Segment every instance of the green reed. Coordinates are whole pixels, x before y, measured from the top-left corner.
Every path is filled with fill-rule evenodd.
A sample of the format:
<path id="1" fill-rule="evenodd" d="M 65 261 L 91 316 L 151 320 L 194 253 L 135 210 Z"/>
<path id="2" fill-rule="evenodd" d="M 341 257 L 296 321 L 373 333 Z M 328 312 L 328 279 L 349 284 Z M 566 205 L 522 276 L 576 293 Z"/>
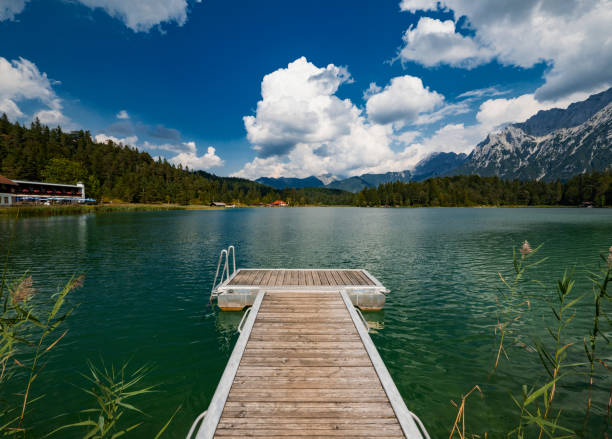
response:
<path id="1" fill-rule="evenodd" d="M 142 382 L 150 371 L 150 366 L 144 366 L 128 372 L 128 362 L 118 367 L 111 365 L 109 369 L 103 362 L 99 367 L 89 361 L 89 375 L 82 375 L 89 386 L 80 388 L 90 396 L 96 407 L 81 410 L 79 415 L 87 419 L 62 426 L 49 433 L 46 437 L 51 436 L 63 430 L 77 428 L 83 430 L 84 438 L 95 439 L 118 438 L 144 424 L 142 420 L 137 422 L 129 421 L 126 426 L 121 424 L 121 420 L 127 418 L 126 413 L 131 412 L 144 416 L 143 412 L 134 405 L 133 399 L 142 396 L 155 392 L 156 386 L 143 386 Z M 154 438 L 159 439 L 180 409 L 180 405 L 172 416 Z"/>
<path id="2" fill-rule="evenodd" d="M 567 374 L 576 373 L 575 368 L 582 363 L 571 364 L 566 363 L 567 351 L 574 343 L 565 343 L 564 332 L 576 315 L 575 305 L 581 300 L 581 296 L 575 298 L 571 296 L 575 282 L 572 278 L 573 272 L 565 271 L 563 277 L 557 284 L 556 303 L 550 303 L 549 307 L 556 320 L 556 326 L 546 327 L 551 338 L 547 341 L 534 336 L 534 341 L 539 359 L 542 366 L 548 376 L 548 380 L 542 385 L 535 384 L 522 386 L 522 396 L 520 400 L 513 395 L 510 396 L 520 411 L 519 425 L 509 434 L 518 438 L 531 437 L 529 426 L 536 426 L 538 430 L 538 437 L 575 437 L 574 431 L 561 425 L 562 410 L 554 411 L 553 404 L 558 388 L 563 384 L 562 380 Z M 563 436 L 555 436 L 558 432 L 562 432 Z"/>
<path id="3" fill-rule="evenodd" d="M 533 250 L 526 240 L 517 253 L 516 249 L 513 249 L 513 278 L 508 280 L 499 271 L 498 276 L 501 281 L 502 285 L 498 290 L 497 303 L 497 322 L 495 326 L 495 334 L 499 340 L 493 371 L 499 366 L 502 352 L 507 359 L 509 358 L 505 350 L 505 343 L 509 338 L 514 344 L 525 345 L 521 340 L 523 336 L 521 331 L 515 328 L 524 315 L 531 307 L 531 301 L 535 298 L 526 291 L 525 285 L 538 281 L 530 281 L 526 277 L 528 271 L 546 261 L 548 257 L 534 260 L 542 245 Z"/>
<path id="4" fill-rule="evenodd" d="M 506 433 L 506 437 L 519 439 L 534 438 L 580 438 L 593 437 L 595 430 L 602 428 L 607 432 L 612 424 L 612 367 L 606 362 L 612 355 L 612 341 L 608 336 L 612 328 L 612 298 L 608 290 L 612 277 L 612 246 L 607 255 L 602 255 L 598 270 L 585 272 L 592 285 L 593 301 L 591 305 L 577 306 L 588 295 L 575 292 L 576 269 L 566 269 L 562 277 L 554 284 L 554 293 L 550 292 L 553 288 L 542 282 L 529 279 L 528 271 L 545 261 L 546 258 L 537 259 L 540 246 L 533 250 L 526 240 L 519 249 L 513 251 L 512 275 L 508 280 L 498 272 L 501 283 L 496 299 L 497 303 L 496 320 L 494 332 L 497 340 L 493 369 L 490 376 L 507 363 L 510 368 L 514 360 L 509 351 L 517 347 L 537 356 L 541 371 L 539 379 L 523 384 L 520 389 L 507 389 L 516 410 L 516 426 Z M 584 385 L 587 390 L 583 425 L 576 425 L 576 421 L 565 414 L 556 401 L 560 395 L 572 391 L 570 377 L 575 381 L 585 377 Z M 578 312 L 588 312 L 592 317 L 592 328 L 584 339 L 583 349 L 572 342 L 567 332 Z M 462 400 L 450 437 L 457 433 L 461 439 L 465 437 L 465 403 L 468 393 Z M 544 325 L 538 322 L 547 321 L 526 317 L 535 309 L 541 309 L 545 303 L 550 324 Z M 606 386 L 611 389 L 608 396 L 594 390 L 595 380 L 600 380 L 601 387 Z M 594 406 L 601 412 L 605 407 L 605 419 L 590 420 Z M 579 361 L 585 353 L 587 359 Z"/>
<path id="5" fill-rule="evenodd" d="M 27 420 L 36 416 L 32 404 L 45 396 L 36 394 L 36 382 L 40 379 L 48 355 L 68 333 L 68 329 L 62 330 L 66 320 L 77 307 L 68 303 L 70 293 L 83 285 L 84 276 L 74 276 L 55 294 L 46 300 L 41 297 L 34 285 L 33 277 L 27 273 L 11 282 L 8 275 L 11 248 L 20 212 L 17 208 L 7 248 L 7 254 L 0 284 L 0 303 L 2 307 L 0 314 L 0 436 L 27 438 L 31 436 Z M 127 363 L 119 367 L 97 367 L 89 362 L 89 375 L 82 375 L 88 380 L 89 386 L 83 389 L 96 402 L 96 407 L 83 410 L 78 414 L 88 416 L 87 420 L 59 427 L 45 437 L 68 428 L 81 427 L 86 428 L 84 436 L 89 439 L 115 438 L 131 431 L 143 423 L 126 421 L 127 427 L 122 424 L 128 417 L 125 411 L 143 413 L 130 402 L 135 397 L 153 393 L 153 386 L 141 386 L 151 367 L 144 367 L 128 372 Z M 180 409 L 180 405 L 154 438 L 159 439 Z M 15 394 L 7 391 L 9 387 L 20 387 L 24 390 Z"/>
<path id="6" fill-rule="evenodd" d="M 7 256 L 0 284 L 0 301 L 2 305 L 0 313 L 0 389 L 6 389 L 9 383 L 14 380 L 18 371 L 25 371 L 27 379 L 22 384 L 24 392 L 9 396 L 6 391 L 1 392 L 0 403 L 0 433 L 4 435 L 21 436 L 25 438 L 27 417 L 31 404 L 43 396 L 34 396 L 34 385 L 45 365 L 44 360 L 48 354 L 66 334 L 67 330 L 58 335 L 59 329 L 76 307 L 67 305 L 67 295 L 83 284 L 83 276 L 73 277 L 55 294 L 48 300 L 34 300 L 37 293 L 31 275 L 25 274 L 13 282 L 8 281 L 8 264 L 12 240 L 11 237 L 7 251 Z M 19 215 L 17 210 L 10 237 L 14 236 Z"/>
<path id="7" fill-rule="evenodd" d="M 612 342 L 606 335 L 606 332 L 610 330 L 612 325 L 612 321 L 608 309 L 612 301 L 612 297 L 608 291 L 609 284 L 612 279 L 612 247 L 610 247 L 608 255 L 601 255 L 602 262 L 599 267 L 598 271 L 590 272 L 589 276 L 593 286 L 593 326 L 588 336 L 584 340 L 584 346 L 589 368 L 588 375 L 589 378 L 588 383 L 589 387 L 584 424 L 585 429 L 589 419 L 592 406 L 593 387 L 596 374 L 600 366 L 609 374 L 612 370 L 602 357 L 606 352 L 599 354 L 598 342 L 603 342 L 605 347 L 609 348 Z M 611 389 L 607 404 L 606 413 L 608 425 L 612 422 L 611 408 L 612 400 L 612 387 Z"/>

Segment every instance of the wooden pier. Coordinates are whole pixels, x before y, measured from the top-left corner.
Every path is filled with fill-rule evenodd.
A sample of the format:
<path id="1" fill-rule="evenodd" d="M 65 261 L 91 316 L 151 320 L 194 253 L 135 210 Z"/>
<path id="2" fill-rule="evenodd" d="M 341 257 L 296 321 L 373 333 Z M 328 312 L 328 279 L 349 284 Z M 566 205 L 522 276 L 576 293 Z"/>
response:
<path id="1" fill-rule="evenodd" d="M 233 286 L 238 286 L 242 285 L 249 286 L 282 287 L 305 287 L 348 286 L 376 286 L 375 281 L 363 270 L 333 270 L 315 269 L 311 270 L 299 269 L 239 269 L 234 277 L 229 280 L 228 285 Z"/>
<path id="2" fill-rule="evenodd" d="M 324 292 L 346 290 L 354 305 L 364 310 L 379 310 L 384 306 L 387 289 L 373 276 L 365 270 L 349 269 L 238 269 L 230 276 L 213 290 L 219 307 L 223 310 L 241 310 L 248 306 L 252 306 L 259 291 L 282 291 L 311 292 L 315 291 Z"/>
<path id="3" fill-rule="evenodd" d="M 258 437 L 275 438 L 362 438 L 366 437 L 419 439 L 428 437 L 423 425 L 407 408 L 368 334 L 367 323 L 356 308 L 342 282 L 348 280 L 355 284 L 353 273 L 336 274 L 332 273 L 326 280 L 340 279 L 333 289 L 286 291 L 279 289 L 259 290 L 247 317 L 239 325 L 240 336 L 196 436 L 197 439 Z M 235 275 L 236 282 L 243 284 L 255 276 L 276 286 L 279 281 L 279 273 L 252 273 L 245 269 L 241 278 Z M 286 270 L 281 277 L 297 275 L 299 283 L 300 270 Z M 304 270 L 304 283 L 310 277 Z M 373 280 L 357 278 L 364 283 Z"/>

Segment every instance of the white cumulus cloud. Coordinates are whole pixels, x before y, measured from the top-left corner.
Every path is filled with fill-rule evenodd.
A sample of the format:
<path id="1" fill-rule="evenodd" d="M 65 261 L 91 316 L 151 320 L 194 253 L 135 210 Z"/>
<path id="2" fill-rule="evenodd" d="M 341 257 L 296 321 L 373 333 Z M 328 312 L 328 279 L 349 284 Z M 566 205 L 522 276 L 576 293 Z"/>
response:
<path id="1" fill-rule="evenodd" d="M 130 117 L 126 110 L 121 110 L 116 116 L 117 119 L 121 119 L 123 120 L 130 119 Z"/>
<path id="2" fill-rule="evenodd" d="M 320 143 L 331 141 L 349 132 L 351 122 L 358 117 L 359 110 L 348 100 L 342 100 L 334 95 L 340 85 L 350 80 L 350 76 L 346 69 L 331 64 L 324 68 L 317 67 L 302 57 L 287 66 L 265 76 L 261 86 L 262 99 L 258 102 L 255 116 L 247 116 L 243 117 L 248 139 L 263 157 L 289 153 L 299 142 Z"/>
<path id="3" fill-rule="evenodd" d="M 186 0 L 78 0 L 83 4 L 93 9 L 100 8 L 107 12 L 110 16 L 122 20 L 126 26 L 136 32 L 144 32 L 148 31 L 155 26 L 165 22 L 173 22 L 181 26 L 186 22 L 188 5 Z"/>
<path id="4" fill-rule="evenodd" d="M 16 103 L 11 99 L 5 97 L 0 100 L 0 113 L 6 114 L 9 119 L 15 119 L 20 118 L 25 116 Z"/>
<path id="5" fill-rule="evenodd" d="M 107 135 L 102 133 L 96 135 L 94 139 L 98 143 L 105 143 L 111 141 L 116 144 L 129 145 L 135 147 L 138 141 L 138 136 L 130 136 L 123 138 L 119 138 L 111 135 Z"/>
<path id="6" fill-rule="evenodd" d="M 262 176 L 275 177 L 303 177 L 326 174 L 355 175 L 412 169 L 420 161 L 435 152 L 469 153 L 495 126 L 516 120 L 513 108 L 521 106 L 504 99 L 489 99 L 481 104 L 479 121 L 471 125 L 447 122 L 431 134 L 425 135 L 421 131 L 406 129 L 406 125 L 418 127 L 471 111 L 468 99 L 491 97 L 502 93 L 493 88 L 466 92 L 464 101 L 448 104 L 442 95 L 424 86 L 420 78 L 407 75 L 394 78 L 384 88 L 372 83 L 364 93 L 367 108 L 359 109 L 349 99 L 341 100 L 335 94 L 339 86 L 349 77 L 347 72 L 332 65 L 320 68 L 302 58 L 266 76 L 262 83 L 262 99 L 258 104 L 255 116 L 244 117 L 248 137 L 259 155 L 233 175 L 254 179 Z M 519 115 L 528 117 L 539 109 L 541 105 Z M 509 108 L 505 111 L 494 107 L 503 107 L 505 102 Z"/>
<path id="7" fill-rule="evenodd" d="M 468 0 L 442 0 L 438 1 L 416 0 L 401 0 L 400 7 L 403 11 L 432 10 L 447 8 L 453 11 L 456 18 L 466 17 L 475 37 L 457 36 L 450 37 L 463 43 L 455 45 L 462 48 L 465 61 L 469 67 L 489 60 L 489 51 L 500 63 L 528 68 L 545 61 L 549 67 L 544 75 L 545 83 L 536 91 L 535 96 L 539 101 L 560 99 L 577 92 L 591 93 L 609 87 L 612 83 L 609 73 L 612 69 L 612 0 L 555 1 L 551 0 L 523 0 L 498 2 L 493 6 L 487 2 Z M 410 59 L 425 65 L 436 65 L 433 61 L 460 66 L 462 62 L 457 52 L 449 51 L 436 54 L 426 52 L 433 46 L 419 43 L 418 37 L 412 47 L 409 40 L 400 52 L 410 54 Z"/>
<path id="8" fill-rule="evenodd" d="M 438 0 L 401 0 L 400 5 L 400 10 L 404 11 L 408 11 L 413 13 L 419 10 L 437 10 Z"/>
<path id="9" fill-rule="evenodd" d="M 493 130 L 508 123 L 523 122 L 541 110 L 547 110 L 553 108 L 560 108 L 564 109 L 573 102 L 583 100 L 588 96 L 584 93 L 576 93 L 564 98 L 551 101 L 540 102 L 536 98 L 534 94 L 526 94 L 513 98 L 507 98 L 489 99 L 482 103 L 476 116 L 477 121 L 489 130 Z"/>
<path id="10" fill-rule="evenodd" d="M 377 93 L 375 92 L 376 88 L 370 85 L 370 93 L 367 99 L 366 108 L 367 114 L 370 120 L 376 123 L 384 124 L 396 122 L 411 122 L 417 119 L 420 114 L 430 112 L 443 103 L 444 97 L 438 93 L 424 86 L 420 78 L 408 75 L 392 78 L 390 84 Z"/>
<path id="11" fill-rule="evenodd" d="M 0 21 L 9 20 L 14 20 L 15 16 L 23 11 L 28 0 L 2 0 L 0 3 Z"/>
<path id="12" fill-rule="evenodd" d="M 495 98 L 504 92 L 492 87 L 462 93 L 459 101 L 448 104 L 442 95 L 424 86 L 420 78 L 406 75 L 392 79 L 384 88 L 371 83 L 363 95 L 366 102 L 365 109 L 360 109 L 347 99 L 342 100 L 334 94 L 349 75 L 332 64 L 321 69 L 301 57 L 293 63 L 266 76 L 262 84 L 262 100 L 258 103 L 256 115 L 244 118 L 248 136 L 259 155 L 233 175 L 254 179 L 262 176 L 275 177 L 303 177 L 326 174 L 355 175 L 412 169 L 420 161 L 436 152 L 468 153 L 491 132 L 508 123 L 524 121 L 539 111 L 555 107 L 564 108 L 571 103 L 586 98 L 586 93 L 575 93 L 570 96 L 546 102 L 538 101 L 533 93 L 511 98 Z M 471 104 L 482 99 L 473 124 L 448 122 L 448 117 L 473 111 Z M 441 127 L 430 133 L 420 130 L 422 126 L 443 120 Z M 316 83 L 324 78 L 325 84 Z"/>
<path id="13" fill-rule="evenodd" d="M 36 111 L 33 117 L 38 117 L 42 123 L 53 125 L 69 123 L 69 119 L 62 113 L 62 102 L 53 89 L 52 83 L 44 72 L 40 72 L 36 65 L 27 59 L 21 58 L 11 61 L 0 56 L 0 112 L 4 112 L 13 119 L 26 116 L 18 105 L 23 101 L 35 101 L 44 106 Z"/>
<path id="14" fill-rule="evenodd" d="M 342 84 L 351 81 L 348 70 L 331 64 L 325 67 L 317 67 L 302 57 L 289 64 L 286 68 L 281 68 L 265 76 L 262 82 L 262 99 L 258 102 L 255 115 L 243 117 L 248 139 L 259 154 L 252 162 L 248 163 L 235 175 L 251 178 L 263 176 L 304 176 L 329 173 L 336 174 L 353 174 L 375 167 L 383 160 L 394 156 L 390 147 L 393 131 L 391 126 L 372 123 L 364 116 L 363 112 L 348 99 L 340 99 L 334 94 Z"/>
<path id="15" fill-rule="evenodd" d="M 66 126 L 70 123 L 70 119 L 63 114 L 60 107 L 56 109 L 41 110 L 34 114 L 34 118 L 38 118 L 41 124 L 49 126 Z"/>
<path id="16" fill-rule="evenodd" d="M 209 146 L 206 153 L 198 157 L 197 149 L 194 141 L 183 143 L 187 150 L 178 154 L 170 159 L 169 162 L 176 165 L 182 165 L 183 167 L 187 167 L 192 170 L 206 170 L 215 167 L 221 166 L 225 163 L 220 157 L 216 155 L 215 147 Z"/>
<path id="17" fill-rule="evenodd" d="M 129 28 L 136 32 L 147 32 L 152 28 L 163 23 L 175 23 L 181 27 L 187 21 L 188 7 L 188 0 L 75 0 L 92 9 L 101 9 L 111 16 L 120 20 Z M 7 20 L 13 20 L 15 16 L 23 11 L 28 0 L 0 0 L 0 21 Z M 202 0 L 196 0 L 198 4 Z"/>
<path id="18" fill-rule="evenodd" d="M 455 23 L 451 20 L 443 21 L 426 17 L 421 17 L 416 27 L 412 26 L 403 35 L 404 46 L 398 55 L 402 61 L 413 61 L 428 67 L 444 64 L 460 67 L 471 68 L 491 60 L 495 53 L 472 38 L 456 32 Z"/>
<path id="19" fill-rule="evenodd" d="M 205 170 L 223 165 L 224 161 L 217 155 L 215 147 L 209 146 L 203 155 L 198 155 L 198 150 L 194 141 L 184 142 L 174 144 L 170 143 L 162 144 L 154 144 L 148 141 L 144 141 L 141 145 L 137 136 L 129 136 L 121 138 L 101 133 L 95 136 L 96 143 L 104 143 L 111 141 L 116 144 L 128 145 L 143 151 L 149 152 L 156 161 L 161 155 L 151 153 L 151 151 L 166 151 L 176 154 L 167 159 L 169 163 L 186 167 L 192 170 Z"/>

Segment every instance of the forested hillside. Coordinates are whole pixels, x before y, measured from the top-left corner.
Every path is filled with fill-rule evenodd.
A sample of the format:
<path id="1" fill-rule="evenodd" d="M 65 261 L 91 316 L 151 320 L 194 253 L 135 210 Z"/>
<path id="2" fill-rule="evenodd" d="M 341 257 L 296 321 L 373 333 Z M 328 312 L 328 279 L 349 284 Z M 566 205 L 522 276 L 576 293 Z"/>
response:
<path id="1" fill-rule="evenodd" d="M 267 203 L 279 198 L 289 201 L 293 204 L 352 204 L 354 195 L 342 191 L 325 189 L 305 189 L 277 190 L 246 179 L 220 177 L 201 171 L 191 171 L 161 160 L 156 161 L 147 153 L 128 146 L 117 145 L 110 142 L 103 144 L 95 142 L 88 131 L 63 132 L 60 128 L 50 129 L 36 121 L 28 128 L 17 123 L 11 123 L 4 114 L 0 119 L 0 174 L 12 179 L 47 181 L 72 184 L 83 180 L 88 196 L 98 199 L 106 198 L 138 203 L 150 203 L 161 202 L 187 204 L 207 204 L 212 201 L 239 202 L 248 204 Z"/>
<path id="2" fill-rule="evenodd" d="M 461 206 L 484 205 L 567 205 L 574 206 L 586 201 L 593 202 L 595 206 L 612 205 L 612 173 L 595 173 L 576 176 L 565 182 L 503 180 L 497 177 L 461 176 L 434 178 L 421 182 L 395 182 L 365 189 L 357 194 L 325 188 L 307 188 L 278 190 L 246 179 L 220 177 L 201 171 L 191 171 L 162 160 L 155 160 L 147 153 L 128 146 L 95 143 L 88 131 L 63 132 L 60 128 L 50 129 L 35 121 L 29 128 L 10 121 L 3 115 L 0 119 L 0 174 L 13 179 L 48 181 L 73 184 L 78 181 L 85 182 L 88 196 L 98 199 L 106 198 L 138 203 L 152 203 L 161 202 L 185 204 L 207 204 L 213 201 L 250 204 L 268 203 L 276 199 L 283 199 L 292 205 L 320 204 L 325 205 L 389 206 Z"/>
<path id="3" fill-rule="evenodd" d="M 558 205 L 577 206 L 584 202 L 592 202 L 596 207 L 612 206 L 612 173 L 597 173 L 578 175 L 563 183 L 559 181 L 553 182 L 510 180 L 503 180 L 497 177 L 461 176 L 434 178 L 421 182 L 395 182 L 381 185 L 376 188 L 366 189 L 357 194 L 355 204 L 361 206 L 464 206 L 489 205 L 495 206 L 514 205 Z"/>

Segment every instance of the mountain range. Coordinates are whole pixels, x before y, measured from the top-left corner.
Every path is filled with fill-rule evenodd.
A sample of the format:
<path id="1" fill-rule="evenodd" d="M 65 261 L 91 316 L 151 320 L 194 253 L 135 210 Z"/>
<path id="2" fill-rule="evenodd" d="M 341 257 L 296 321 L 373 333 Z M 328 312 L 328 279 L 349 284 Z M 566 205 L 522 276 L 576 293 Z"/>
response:
<path id="1" fill-rule="evenodd" d="M 612 87 L 606 91 L 591 96 L 584 101 L 571 104 L 567 109 L 554 109 L 541 111 L 524 122 L 509 125 L 497 132 L 491 133 L 468 155 L 452 153 L 434 153 L 417 164 L 414 169 L 380 174 L 365 174 L 348 178 L 328 175 L 303 178 L 259 178 L 257 182 L 280 189 L 287 188 L 324 187 L 356 192 L 366 188 L 394 181 L 419 181 L 438 176 L 463 175 L 497 176 L 505 179 L 566 180 L 575 175 L 588 172 L 612 170 Z"/>
<path id="2" fill-rule="evenodd" d="M 414 169 L 397 172 L 391 172 L 379 174 L 363 174 L 358 176 L 348 177 L 326 175 L 322 176 L 312 176 L 305 178 L 288 178 L 284 177 L 276 178 L 261 177 L 256 182 L 273 187 L 277 189 L 313 187 L 324 187 L 334 189 L 339 189 L 351 192 L 358 192 L 364 188 L 375 187 L 381 184 L 397 181 L 407 182 L 412 181 L 421 181 L 431 177 L 439 176 L 451 171 L 461 165 L 466 159 L 466 154 L 451 153 L 435 153 L 418 163 Z"/>
<path id="3" fill-rule="evenodd" d="M 496 133 L 489 134 L 485 140 L 476 146 L 462 165 L 453 170 L 451 174 L 477 174 L 483 176 L 497 176 L 504 179 L 565 180 L 575 175 L 595 171 L 612 170 L 612 88 L 582 102 L 572 104 L 565 110 L 556 109 L 541 111 L 523 123 L 513 124 Z"/>

